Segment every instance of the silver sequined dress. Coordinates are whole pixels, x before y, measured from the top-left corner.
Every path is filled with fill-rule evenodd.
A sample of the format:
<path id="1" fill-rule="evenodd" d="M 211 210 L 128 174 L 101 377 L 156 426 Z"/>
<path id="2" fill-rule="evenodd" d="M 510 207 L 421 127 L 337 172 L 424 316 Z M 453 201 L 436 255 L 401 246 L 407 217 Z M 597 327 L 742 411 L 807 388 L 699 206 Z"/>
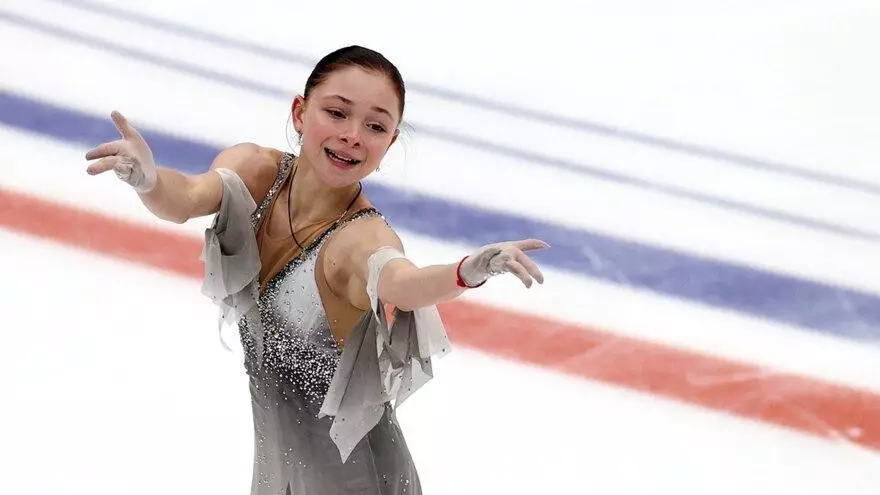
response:
<path id="1" fill-rule="evenodd" d="M 218 170 L 224 185 L 222 205 L 206 235 L 203 256 L 206 272 L 202 290 L 222 309 L 221 322 L 237 322 L 249 377 L 255 436 L 252 495 L 347 494 L 421 494 L 420 480 L 393 409 L 431 378 L 431 357 L 450 351 L 445 331 L 434 306 L 409 312 L 395 311 L 394 325 L 388 326 L 383 303 L 376 296 L 376 282 L 382 262 L 400 255 L 387 250 L 371 259 L 369 289 L 372 308 L 353 329 L 341 350 L 332 335 L 315 280 L 315 265 L 320 248 L 339 227 L 363 217 L 380 215 L 373 209 L 364 210 L 319 237 L 267 284 L 261 293 L 257 281 L 260 265 L 254 229 L 280 186 L 291 161 L 287 155 L 267 196 L 258 207 L 234 171 Z"/>

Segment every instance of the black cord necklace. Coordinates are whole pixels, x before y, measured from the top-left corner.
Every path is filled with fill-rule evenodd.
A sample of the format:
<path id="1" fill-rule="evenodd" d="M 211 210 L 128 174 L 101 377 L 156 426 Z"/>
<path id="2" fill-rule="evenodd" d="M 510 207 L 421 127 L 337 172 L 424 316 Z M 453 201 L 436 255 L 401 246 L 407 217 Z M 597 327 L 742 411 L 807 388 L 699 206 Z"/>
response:
<path id="1" fill-rule="evenodd" d="M 288 199 L 287 197 L 288 212 L 289 226 L 292 238 L 303 253 L 306 249 L 300 244 L 295 235 L 292 225 L 291 198 L 291 193 L 295 174 L 298 168 L 298 164 L 295 163 L 288 186 Z M 358 190 L 356 194 L 343 212 L 328 229 L 328 231 L 333 229 L 345 216 L 360 196 L 362 192 L 362 184 L 359 180 L 358 185 Z"/>

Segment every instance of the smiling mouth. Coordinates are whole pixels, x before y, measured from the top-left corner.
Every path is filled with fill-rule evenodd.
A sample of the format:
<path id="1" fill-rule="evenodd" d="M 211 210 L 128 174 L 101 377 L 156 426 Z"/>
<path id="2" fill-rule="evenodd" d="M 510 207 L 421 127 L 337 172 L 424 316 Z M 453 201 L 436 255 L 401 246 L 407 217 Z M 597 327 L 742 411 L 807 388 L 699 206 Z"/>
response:
<path id="1" fill-rule="evenodd" d="M 361 163 L 361 160 L 356 159 L 344 156 L 337 153 L 333 151 L 328 148 L 324 148 L 325 153 L 333 160 L 338 162 L 352 166 Z"/>

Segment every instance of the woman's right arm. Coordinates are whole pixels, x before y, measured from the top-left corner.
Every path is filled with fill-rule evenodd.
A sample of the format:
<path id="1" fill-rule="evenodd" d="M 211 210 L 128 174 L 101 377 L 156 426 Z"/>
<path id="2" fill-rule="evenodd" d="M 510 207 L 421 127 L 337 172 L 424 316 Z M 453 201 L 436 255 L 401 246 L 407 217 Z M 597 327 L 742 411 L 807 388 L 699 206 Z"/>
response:
<path id="1" fill-rule="evenodd" d="M 173 169 L 157 166 L 147 143 L 134 127 L 118 112 L 113 112 L 111 116 L 121 135 L 121 139 L 103 144 L 89 151 L 86 155 L 87 160 L 101 159 L 87 167 L 88 173 L 95 175 L 113 170 L 120 179 L 133 187 L 146 207 L 159 218 L 176 223 L 183 223 L 192 218 L 212 214 L 218 210 L 222 196 L 222 187 L 219 177 L 213 170 L 225 167 L 236 172 L 248 188 L 255 199 L 263 196 L 270 185 L 277 170 L 277 161 L 270 150 L 251 143 L 238 144 L 225 149 L 218 154 L 211 165 L 211 171 L 196 175 L 188 175 Z"/>
<path id="2" fill-rule="evenodd" d="M 222 150 L 215 158 L 208 172 L 195 175 L 188 175 L 171 168 L 157 167 L 157 179 L 155 187 L 149 192 L 139 193 L 140 199 L 149 210 L 161 219 L 177 223 L 185 223 L 189 219 L 217 213 L 222 197 L 222 186 L 219 176 L 214 170 L 218 168 L 230 169 L 236 172 L 245 184 L 255 199 L 263 196 L 270 185 L 277 169 L 273 166 L 274 161 L 267 150 L 253 143 L 241 143 Z"/>

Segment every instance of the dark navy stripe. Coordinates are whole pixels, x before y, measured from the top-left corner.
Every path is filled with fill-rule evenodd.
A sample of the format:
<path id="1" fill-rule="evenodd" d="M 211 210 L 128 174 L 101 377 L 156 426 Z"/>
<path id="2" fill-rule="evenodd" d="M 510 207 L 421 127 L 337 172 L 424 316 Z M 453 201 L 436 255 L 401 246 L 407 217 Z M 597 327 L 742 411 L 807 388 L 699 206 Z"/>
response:
<path id="1" fill-rule="evenodd" d="M 608 171 L 601 168 L 485 141 L 426 126 L 418 125 L 419 132 L 425 136 L 463 146 L 596 178 L 602 180 L 623 184 L 680 199 L 684 199 L 713 206 L 722 209 L 734 211 L 837 235 L 872 241 L 880 241 L 880 233 L 873 232 L 777 211 L 736 201 L 719 198 L 678 187 L 671 186 Z M 174 59 L 119 45 L 76 32 L 46 24 L 36 20 L 0 11 L 0 19 L 47 34 L 76 42 L 122 56 L 244 90 L 274 97 L 287 97 L 292 96 L 284 89 L 196 66 Z"/>
<path id="2" fill-rule="evenodd" d="M 584 230 L 574 229 L 498 211 L 476 208 L 385 186 L 369 180 L 364 189 L 396 228 L 444 240 L 479 245 L 495 241 L 537 237 L 549 242 L 553 248 L 533 255 L 541 264 L 610 282 L 714 307 L 740 312 L 825 333 L 865 341 L 877 341 L 880 335 L 880 296 L 836 287 L 624 240 Z M 0 124 L 83 145 L 83 152 L 100 142 L 117 139 L 118 135 L 109 117 L 100 118 L 0 91 Z M 152 148 L 158 162 L 191 173 L 205 171 L 220 148 L 213 144 L 200 143 L 147 129 L 140 129 Z M 584 299 L 583 305 L 602 305 L 604 301 Z"/>
<path id="3" fill-rule="evenodd" d="M 700 157 L 725 161 L 735 165 L 834 185 L 880 196 L 880 185 L 806 169 L 795 165 L 767 160 L 701 145 L 628 130 L 602 123 L 558 115 L 525 108 L 418 82 L 407 82 L 408 91 L 426 94 L 432 97 L 444 99 L 491 111 L 588 133 L 600 135 Z M 209 43 L 239 50 L 268 58 L 303 66 L 309 69 L 318 61 L 315 57 L 252 43 L 116 7 L 85 0 L 53 0 L 73 7 Z"/>

